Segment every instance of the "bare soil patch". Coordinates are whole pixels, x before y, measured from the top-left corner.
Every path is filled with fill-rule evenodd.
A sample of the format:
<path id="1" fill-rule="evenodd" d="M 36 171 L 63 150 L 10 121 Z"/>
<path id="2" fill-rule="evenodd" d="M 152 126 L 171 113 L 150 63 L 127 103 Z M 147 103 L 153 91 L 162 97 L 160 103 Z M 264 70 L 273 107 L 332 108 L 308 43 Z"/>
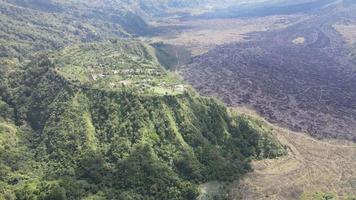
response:
<path id="1" fill-rule="evenodd" d="M 289 199 L 299 199 L 302 194 L 318 192 L 323 192 L 332 194 L 341 199 L 356 195 L 356 157 L 356 147 L 355 143 L 338 140 L 319 141 L 303 133 L 294 132 L 274 126 L 274 131 L 279 140 L 288 146 L 290 151 L 289 155 L 276 159 L 256 161 L 253 164 L 254 171 L 246 176 L 243 181 L 232 186 L 230 193 L 230 197 L 241 196 L 245 199 L 276 199 L 280 200 Z"/>
<path id="2" fill-rule="evenodd" d="M 162 41 L 165 43 L 173 45 L 182 45 L 192 52 L 193 55 L 199 55 L 205 53 L 209 50 L 218 45 L 234 42 L 241 42 L 250 40 L 249 33 L 274 30 L 284 28 L 303 19 L 306 16 L 295 15 L 291 16 L 273 16 L 258 18 L 240 19 L 236 18 L 226 19 L 194 19 L 181 21 L 175 20 L 167 22 L 170 26 L 181 27 L 186 27 L 173 33 L 165 34 L 150 38 L 152 41 Z"/>

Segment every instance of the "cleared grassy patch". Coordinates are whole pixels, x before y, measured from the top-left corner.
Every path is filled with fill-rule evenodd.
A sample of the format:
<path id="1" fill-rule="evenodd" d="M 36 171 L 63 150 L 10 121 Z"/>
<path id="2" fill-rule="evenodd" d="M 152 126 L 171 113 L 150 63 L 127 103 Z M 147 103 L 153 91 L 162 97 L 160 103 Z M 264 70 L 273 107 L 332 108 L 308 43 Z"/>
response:
<path id="1" fill-rule="evenodd" d="M 123 90 L 129 88 L 145 93 L 166 94 L 174 95 L 183 93 L 185 87 L 182 81 L 178 75 L 172 72 L 168 72 L 160 65 L 155 56 L 153 48 L 148 46 L 143 43 L 136 41 L 118 41 L 116 42 L 96 43 L 76 45 L 66 48 L 55 56 L 56 69 L 58 73 L 74 84 L 79 86 L 105 90 Z"/>

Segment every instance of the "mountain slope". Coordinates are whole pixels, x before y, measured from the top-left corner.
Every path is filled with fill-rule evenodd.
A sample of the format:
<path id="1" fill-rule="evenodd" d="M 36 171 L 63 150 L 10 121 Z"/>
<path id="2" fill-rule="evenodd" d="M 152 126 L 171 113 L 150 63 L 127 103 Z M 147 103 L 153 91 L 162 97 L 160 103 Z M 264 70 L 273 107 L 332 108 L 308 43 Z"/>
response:
<path id="1" fill-rule="evenodd" d="M 210 180 L 231 181 L 250 171 L 249 162 L 251 158 L 272 158 L 285 154 L 283 146 L 273 138 L 268 127 L 228 111 L 224 106 L 212 99 L 201 97 L 188 88 L 178 93 L 174 92 L 158 93 L 150 88 L 155 87 L 154 80 L 159 80 L 168 75 L 149 52 L 148 47 L 135 41 L 120 41 L 112 43 L 83 44 L 79 47 L 69 47 L 58 53 L 52 54 L 50 59 L 44 55 L 27 64 L 2 73 L 1 87 L 2 109 L 7 111 L 1 120 L 1 136 L 5 150 L 0 158 L 0 162 L 4 167 L 1 172 L 2 180 L 0 189 L 5 199 L 91 199 L 194 199 L 199 193 L 198 184 Z M 134 66 L 143 71 L 148 63 L 157 70 L 161 70 L 161 74 L 151 74 L 152 82 L 147 82 L 147 90 L 141 90 L 136 86 L 124 85 L 119 88 L 111 88 L 73 79 L 68 75 L 77 71 L 62 71 L 68 66 L 76 66 L 80 68 L 101 66 L 93 69 L 106 71 L 113 70 L 113 64 L 124 62 L 127 67 L 133 60 L 142 62 Z M 119 72 L 111 77 L 101 77 L 110 81 L 123 76 L 129 82 L 134 82 L 137 75 L 135 71 L 122 73 L 118 67 Z M 21 163 L 11 161 L 21 155 Z M 100 51 L 100 57 L 89 56 Z M 128 59 L 111 60 L 119 58 L 112 55 L 121 56 Z M 73 60 L 65 59 L 70 55 L 75 55 Z M 13 145 L 8 149 L 6 143 Z"/>
<path id="2" fill-rule="evenodd" d="M 149 21 L 155 21 L 157 16 L 166 15 L 170 13 L 178 12 L 187 8 L 194 8 L 200 5 L 204 5 L 211 1 L 181 1 L 123 0 L 87 1 L 39 0 L 31 0 L 27 1 L 15 0 L 5 0 L 0 2 L 0 58 L 31 56 L 34 52 L 43 51 L 57 50 L 69 45 L 88 42 L 103 41 L 114 38 L 126 38 L 149 34 L 154 32 L 154 28 L 149 25 Z"/>
<path id="3" fill-rule="evenodd" d="M 1 57 L 17 56 L 29 56 L 34 52 L 46 50 L 55 50 L 74 43 L 89 42 L 106 40 L 110 38 L 124 37 L 128 37 L 132 34 L 140 34 L 144 33 L 147 27 L 146 22 L 138 15 L 129 10 L 126 10 L 120 6 L 109 8 L 110 5 L 94 4 L 96 3 L 87 4 L 83 2 L 78 2 L 74 3 L 63 1 L 42 1 L 38 0 L 28 1 L 23 1 L 9 0 L 0 2 L 0 11 L 1 29 L 0 34 L 1 38 Z"/>
<path id="4" fill-rule="evenodd" d="M 340 156 L 337 148 L 336 153 L 327 153 L 325 158 L 308 161 L 309 156 L 295 157 L 295 147 L 303 148 L 304 139 L 287 147 L 276 139 L 276 128 L 231 110 L 215 99 L 200 96 L 173 72 L 166 71 L 158 61 L 174 68 L 180 64 L 180 52 L 186 56 L 184 63 L 188 62 L 190 55 L 182 48 L 163 44 L 157 49 L 158 42 L 151 46 L 138 40 L 140 36 L 152 33 L 158 27 L 151 27 L 149 21 L 168 15 L 168 21 L 177 14 L 184 16 L 192 10 L 199 13 L 213 8 L 217 1 L 203 0 L 191 1 L 111 0 L 99 1 L 67 0 L 8 0 L 0 2 L 0 107 L 0 199 L 164 199 L 196 199 L 200 192 L 198 185 L 212 181 L 224 182 L 241 181 L 247 172 L 252 172 L 251 163 L 262 163 L 257 160 L 270 158 L 263 163 L 275 162 L 274 158 L 290 153 L 281 160 L 306 163 L 306 169 L 299 169 L 287 177 L 293 179 L 306 171 L 312 175 L 313 181 L 301 182 L 296 193 L 284 183 L 280 186 L 288 191 L 272 194 L 298 198 L 309 184 L 317 185 L 334 179 L 336 174 L 342 173 L 340 184 L 348 184 L 340 193 L 352 191 L 353 185 L 352 159 L 353 151 L 347 151 L 347 156 L 338 167 L 333 164 L 334 158 Z M 266 181 L 266 185 L 250 184 L 257 189 L 250 193 L 258 197 L 265 197 L 279 173 L 259 176 L 256 180 Z M 316 147 L 317 151 L 299 151 L 305 154 L 312 153 L 317 154 L 327 149 Z M 326 189 L 339 189 L 339 183 L 331 183 Z M 315 40 L 315 33 L 323 32 L 312 29 L 309 37 Z M 313 196 L 307 188 L 303 197 Z M 207 54 L 194 59 L 193 67 L 199 59 L 203 59 Z M 220 54 L 213 62 L 218 62 L 225 54 Z M 316 176 L 321 171 L 321 182 Z M 325 191 L 325 187 L 312 188 Z M 313 171 L 315 166 L 323 167 Z M 162 59 L 165 55 L 170 57 Z"/>

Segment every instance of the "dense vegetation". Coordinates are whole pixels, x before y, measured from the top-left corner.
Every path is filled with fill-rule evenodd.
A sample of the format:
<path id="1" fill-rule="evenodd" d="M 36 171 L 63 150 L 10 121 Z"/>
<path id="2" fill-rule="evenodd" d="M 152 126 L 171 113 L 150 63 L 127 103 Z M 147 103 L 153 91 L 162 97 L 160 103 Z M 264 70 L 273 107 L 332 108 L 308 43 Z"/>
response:
<path id="1" fill-rule="evenodd" d="M 92 1 L 78 0 L 29 0 L 25 1 L 17 0 L 5 0 L 0 2 L 0 58 L 7 57 L 29 57 L 35 52 L 46 50 L 57 50 L 74 43 L 78 43 L 100 41 L 105 41 L 111 38 L 121 38 L 148 34 L 154 31 L 147 23 L 153 16 L 165 14 L 166 9 L 196 5 L 207 0 L 187 1 L 179 1 L 173 0 L 167 1 L 145 0 Z"/>
<path id="2" fill-rule="evenodd" d="M 9 199 L 171 199 L 194 199 L 199 193 L 197 187 L 199 183 L 211 180 L 229 181 L 237 179 L 250 170 L 249 162 L 250 158 L 272 158 L 283 154 L 284 150 L 280 144 L 274 140 L 266 127 L 245 117 L 231 113 L 222 105 L 212 99 L 201 97 L 189 89 L 182 94 L 160 95 L 140 93 L 133 89 L 115 91 L 88 87 L 69 81 L 56 71 L 56 62 L 43 55 L 34 61 L 11 72 L 7 71 L 1 80 L 1 149 L 1 190 L 2 198 Z"/>
<path id="3" fill-rule="evenodd" d="M 138 5 L 130 1 L 109 1 L 108 5 L 100 1 L 56 1 L 32 0 L 26 1 L 8 0 L 0 2 L 0 141 L 0 199 L 12 200 L 43 199 L 195 199 L 199 193 L 198 184 L 211 180 L 228 181 L 236 180 L 251 169 L 249 163 L 251 159 L 273 158 L 285 154 L 285 148 L 274 139 L 270 129 L 258 122 L 230 111 L 214 99 L 201 97 L 187 86 L 172 73 L 163 69 L 156 58 L 157 52 L 147 45 L 132 39 L 132 35 L 139 35 L 150 30 L 142 17 L 162 13 L 162 8 L 188 6 L 201 1 L 168 1 L 166 5 L 152 1 L 139 1 Z"/>
<path id="4" fill-rule="evenodd" d="M 96 5 L 85 5 L 84 3 L 70 4 L 64 1 L 60 3 L 55 3 L 52 1 L 42 1 L 38 0 L 24 1 L 9 0 L 0 2 L 0 19 L 1 53 L 0 57 L 26 57 L 31 56 L 34 52 L 46 50 L 55 50 L 73 43 L 96 41 L 103 40 L 112 37 L 127 37 L 129 31 L 133 31 L 139 27 L 144 30 L 145 24 L 138 16 L 136 20 L 143 22 L 132 23 L 131 27 L 125 27 L 122 21 L 124 21 L 123 16 L 130 17 L 129 21 L 135 22 L 135 16 L 123 13 L 128 12 L 119 8 L 115 11 L 111 11 L 104 14 L 96 11 Z M 117 20 L 111 19 L 116 18 Z"/>

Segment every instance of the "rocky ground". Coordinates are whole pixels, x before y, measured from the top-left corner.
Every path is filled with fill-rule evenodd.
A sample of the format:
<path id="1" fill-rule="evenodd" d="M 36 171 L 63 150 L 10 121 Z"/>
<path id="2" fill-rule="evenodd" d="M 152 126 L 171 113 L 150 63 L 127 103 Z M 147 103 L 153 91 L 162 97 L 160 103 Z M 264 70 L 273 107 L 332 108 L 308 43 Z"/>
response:
<path id="1" fill-rule="evenodd" d="M 341 138 L 356 141 L 356 68 L 349 56 L 349 49 L 340 33 L 332 25 L 345 22 L 355 23 L 355 16 L 351 9 L 344 9 L 332 8 L 315 14 L 311 17 L 281 29 L 246 34 L 250 39 L 246 41 L 217 46 L 207 53 L 194 58 L 192 62 L 181 70 L 184 78 L 203 94 L 216 96 L 231 106 L 246 106 L 255 110 L 270 121 L 292 129 L 296 131 L 306 132 L 317 138 Z"/>

